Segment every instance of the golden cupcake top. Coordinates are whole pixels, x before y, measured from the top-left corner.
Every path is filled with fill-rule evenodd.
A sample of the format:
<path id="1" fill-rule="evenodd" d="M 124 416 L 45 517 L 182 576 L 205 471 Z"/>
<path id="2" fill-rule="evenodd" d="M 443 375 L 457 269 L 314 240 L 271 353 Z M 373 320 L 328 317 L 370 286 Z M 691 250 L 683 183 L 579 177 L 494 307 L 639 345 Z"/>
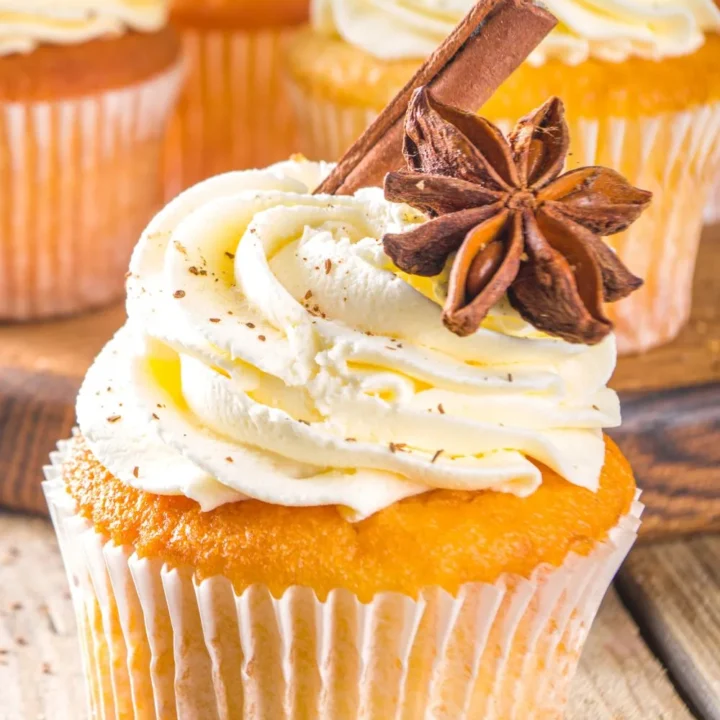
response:
<path id="1" fill-rule="evenodd" d="M 428 585 L 437 585 L 454 594 L 466 582 L 494 582 L 505 572 L 529 577 L 540 564 L 561 565 L 570 552 L 587 556 L 631 508 L 636 491 L 631 467 L 609 438 L 597 493 L 570 484 L 545 467 L 541 487 L 527 499 L 504 493 L 440 490 L 401 501 L 360 522 L 350 523 L 332 506 L 297 508 L 252 501 L 229 503 L 206 513 L 188 498 L 163 496 L 138 490 L 115 478 L 81 440 L 75 440 L 62 473 L 79 514 L 91 521 L 95 528 L 119 547 L 131 545 L 141 557 L 159 557 L 172 566 L 192 565 L 199 579 L 220 575 L 229 578 L 238 594 L 255 583 L 267 585 L 278 598 L 290 585 L 310 586 L 322 598 L 341 586 L 368 602 L 379 592 L 399 592 L 415 598 Z"/>
<path id="2" fill-rule="evenodd" d="M 706 33 L 720 32 L 720 9 L 713 0 L 665 0 L 661 2 L 642 0 L 545 0 L 544 4 L 559 20 L 558 28 L 527 58 L 532 65 L 540 65 L 550 58 L 557 58 L 570 65 L 579 64 L 590 57 L 620 63 L 630 57 L 658 59 L 692 53 L 702 46 Z M 386 60 L 426 57 L 436 48 L 474 4 L 473 0 L 386 0 L 381 3 L 371 0 L 313 0 L 312 15 L 315 28 L 322 33 L 339 37 L 374 56 Z"/>
<path id="3" fill-rule="evenodd" d="M 306 22 L 309 16 L 309 0 L 171 0 L 171 10 L 173 21 L 181 26 L 226 29 L 252 29 L 291 26 Z"/>
<path id="4" fill-rule="evenodd" d="M 115 36 L 129 31 L 146 32 L 156 32 L 166 25 L 169 0 L 0 0 L 0 56 L 18 53 L 28 53 L 43 44 L 73 45 L 108 36 Z"/>

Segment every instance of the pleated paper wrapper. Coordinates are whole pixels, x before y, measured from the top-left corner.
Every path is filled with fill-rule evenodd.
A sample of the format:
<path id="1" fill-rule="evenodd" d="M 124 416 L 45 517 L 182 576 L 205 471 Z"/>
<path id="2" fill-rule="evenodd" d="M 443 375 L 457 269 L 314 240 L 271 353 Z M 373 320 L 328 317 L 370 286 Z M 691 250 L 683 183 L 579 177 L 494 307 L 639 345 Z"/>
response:
<path id="1" fill-rule="evenodd" d="M 25 320 L 73 313 L 106 304 L 124 294 L 124 277 L 132 250 L 145 226 L 162 205 L 160 166 L 163 137 L 181 82 L 182 66 L 178 64 L 139 84 L 72 99 L 32 102 L 0 102 L 0 297 L 0 320 Z"/>
<path id="2" fill-rule="evenodd" d="M 270 28 L 254 31 L 182 28 L 183 49 L 188 67 L 188 78 L 170 127 L 164 151 L 165 200 L 169 201 L 181 191 L 202 180 L 227 171 L 262 167 L 287 158 L 297 150 L 296 125 L 281 74 L 282 53 L 287 40 L 294 31 L 290 28 Z"/>
<path id="3" fill-rule="evenodd" d="M 328 98 L 320 93 L 315 94 L 289 79 L 288 84 L 289 95 L 293 104 L 298 121 L 298 150 L 312 160 L 321 161 L 337 161 L 377 117 L 379 112 L 376 108 L 362 105 L 345 105 Z"/>
<path id="4" fill-rule="evenodd" d="M 569 119 L 571 142 L 568 169 L 580 166 L 603 165 L 617 170 L 636 186 L 654 192 L 653 204 L 629 230 L 607 239 L 631 270 L 645 281 L 644 287 L 630 297 L 607 308 L 608 315 L 615 323 L 619 351 L 624 354 L 643 351 L 672 340 L 684 325 L 690 314 L 694 271 L 705 208 L 712 191 L 717 188 L 717 218 L 720 219 L 720 104 L 699 106 L 684 112 L 632 119 L 618 117 Z M 344 106 L 292 84 L 292 96 L 301 124 L 302 135 L 300 150 L 312 159 L 337 160 L 377 115 L 376 110 L 359 106 Z M 506 119 L 490 118 L 507 133 L 514 124 Z"/>
<path id="5" fill-rule="evenodd" d="M 437 587 L 427 588 L 416 598 L 384 592 L 365 604 L 347 590 L 335 590 L 321 602 L 310 588 L 293 587 L 276 599 L 265 586 L 253 585 L 237 596 L 227 578 L 217 576 L 197 583 L 190 568 L 170 568 L 157 559 L 139 558 L 130 547 L 115 546 L 75 512 L 60 473 L 69 445 L 61 442 L 47 469 L 44 487 L 69 579 L 79 629 L 91 717 L 101 720 L 116 718 L 202 720 L 287 720 L 298 718 L 333 720 L 402 718 L 406 720 L 536 719 L 561 718 L 580 652 L 603 595 L 635 539 L 643 506 L 638 501 L 589 557 L 571 555 L 560 568 L 540 567 L 530 579 L 506 575 L 493 584 L 466 584 L 454 597 Z"/>
<path id="6" fill-rule="evenodd" d="M 607 239 L 632 272 L 644 280 L 644 286 L 628 298 L 606 308 L 615 325 L 619 351 L 625 353 L 644 351 L 674 339 L 690 316 L 694 274 L 705 208 L 714 182 L 720 172 L 720 103 L 677 113 L 636 120 L 610 119 L 603 121 L 579 121 L 571 129 L 574 142 L 572 166 L 601 164 L 617 169 L 635 185 L 653 192 L 653 201 L 650 207 L 629 230 Z"/>
<path id="7" fill-rule="evenodd" d="M 705 214 L 705 220 L 707 224 L 720 224 L 720 171 L 718 177 L 710 193 L 710 199 L 706 207 Z M 718 164 L 720 168 L 720 162 Z"/>

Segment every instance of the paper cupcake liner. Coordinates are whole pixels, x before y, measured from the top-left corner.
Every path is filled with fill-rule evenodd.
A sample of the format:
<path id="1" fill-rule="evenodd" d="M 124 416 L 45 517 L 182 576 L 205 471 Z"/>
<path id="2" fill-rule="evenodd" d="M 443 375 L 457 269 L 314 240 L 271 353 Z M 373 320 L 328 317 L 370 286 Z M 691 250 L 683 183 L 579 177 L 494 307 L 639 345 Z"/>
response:
<path id="1" fill-rule="evenodd" d="M 232 170 L 260 167 L 288 158 L 297 148 L 295 125 L 292 109 L 286 95 L 281 72 L 281 60 L 284 47 L 293 30 L 269 28 L 258 31 L 183 29 L 182 35 L 184 52 L 188 65 L 188 78 L 169 131 L 165 148 L 165 199 L 170 200 L 182 190 L 208 177 Z"/>
<path id="2" fill-rule="evenodd" d="M 716 224 L 720 223 L 720 180 L 719 178 L 711 189 L 710 198 L 705 210 L 705 220 L 706 224 Z"/>
<path id="3" fill-rule="evenodd" d="M 609 238 L 610 243 L 634 273 L 645 280 L 644 287 L 627 299 L 608 307 L 608 314 L 615 323 L 619 351 L 624 354 L 646 350 L 675 338 L 690 315 L 692 284 L 705 204 L 720 173 L 720 103 L 712 105 L 700 106 L 684 112 L 637 118 L 570 119 L 571 146 L 568 169 L 583 165 L 606 165 L 624 174 L 632 184 L 654 192 L 653 204 L 627 232 Z M 312 158 L 337 159 L 376 116 L 376 111 L 364 108 L 341 106 L 323 98 L 310 95 L 294 84 L 292 94 L 303 132 L 300 150 Z M 512 126 L 511 121 L 494 119 L 507 132 Z M 720 189 L 718 185 L 717 209 L 720 220 Z"/>
<path id="4" fill-rule="evenodd" d="M 625 300 L 608 306 L 608 314 L 615 324 L 619 351 L 624 354 L 643 351 L 672 340 L 678 334 L 690 315 L 694 274 L 705 205 L 715 178 L 720 174 L 720 103 L 682 112 L 632 120 L 616 118 L 570 122 L 573 141 L 571 166 L 600 164 L 617 169 L 635 185 L 654 192 L 652 205 L 629 230 L 608 239 L 628 267 L 643 280 L 645 286 Z"/>
<path id="5" fill-rule="evenodd" d="M 225 576 L 195 582 L 191 568 L 170 568 L 157 559 L 137 557 L 132 547 L 116 547 L 75 512 L 72 499 L 65 491 L 60 468 L 66 457 L 69 443 L 61 443 L 46 470 L 45 491 L 70 582 L 81 640 L 91 716 L 100 720 L 121 717 L 203 720 L 210 718 L 283 720 L 302 717 L 335 720 L 382 718 L 469 720 L 473 718 L 561 718 L 583 644 L 602 597 L 636 537 L 642 506 L 638 501 L 589 557 L 570 555 L 561 568 L 539 567 L 530 579 L 505 575 L 493 583 L 464 584 L 455 597 L 434 586 L 423 590 L 417 599 L 395 593 L 382 593 L 366 604 L 349 591 L 337 589 L 321 602 L 310 588 L 293 587 L 276 599 L 264 585 L 254 585 L 238 596 Z"/>
<path id="6" fill-rule="evenodd" d="M 288 80 L 288 90 L 298 121 L 298 150 L 311 160 L 337 161 L 344 153 L 376 118 L 379 112 L 375 109 L 363 106 L 344 106 L 318 95 L 309 94 L 295 82 Z"/>
<path id="7" fill-rule="evenodd" d="M 0 102 L 0 320 L 21 320 L 72 313 L 107 303 L 123 295 L 124 279 L 132 249 L 143 229 L 161 204 L 160 164 L 161 141 L 181 81 L 182 66 L 178 65 L 140 84 L 72 99 L 37 102 Z"/>

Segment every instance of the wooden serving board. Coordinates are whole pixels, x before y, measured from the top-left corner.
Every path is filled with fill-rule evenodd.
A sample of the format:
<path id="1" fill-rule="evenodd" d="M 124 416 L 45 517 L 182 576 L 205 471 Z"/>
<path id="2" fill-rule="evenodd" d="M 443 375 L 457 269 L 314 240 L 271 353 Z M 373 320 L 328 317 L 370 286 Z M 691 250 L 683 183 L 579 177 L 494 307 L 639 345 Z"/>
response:
<path id="1" fill-rule="evenodd" d="M 622 392 L 624 427 L 612 433 L 633 462 L 647 507 L 644 526 L 646 538 L 720 528 L 720 281 L 720 225 L 707 230 L 701 247 L 695 289 L 695 302 L 691 321 L 674 343 L 641 356 L 621 359 L 613 385 Z M 124 320 L 124 309 L 118 306 L 98 313 L 61 322 L 0 327 L 0 505 L 45 513 L 45 504 L 40 491 L 41 468 L 57 440 L 68 436 L 74 421 L 74 397 L 86 370 L 95 355 Z"/>

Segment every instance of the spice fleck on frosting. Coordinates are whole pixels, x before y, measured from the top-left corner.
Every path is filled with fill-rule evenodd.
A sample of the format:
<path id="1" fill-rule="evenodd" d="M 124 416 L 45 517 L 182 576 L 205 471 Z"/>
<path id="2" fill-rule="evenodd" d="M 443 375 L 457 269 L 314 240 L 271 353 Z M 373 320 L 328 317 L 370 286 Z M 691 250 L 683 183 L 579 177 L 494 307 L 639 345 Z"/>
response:
<path id="1" fill-rule="evenodd" d="M 508 138 L 489 121 L 438 102 L 424 86 L 415 91 L 406 116 L 403 153 L 409 169 L 387 174 L 384 193 L 389 201 L 406 203 L 430 215 L 431 221 L 401 234 L 386 234 L 383 240 L 385 251 L 403 272 L 428 277 L 440 274 L 454 252 L 443 318 L 446 327 L 462 337 L 476 331 L 492 306 L 505 295 L 522 316 L 540 330 L 574 343 L 596 344 L 610 333 L 613 326 L 603 311 L 603 303 L 622 299 L 642 285 L 600 238 L 624 230 L 636 220 L 651 201 L 651 193 L 635 188 L 615 171 L 601 167 L 584 167 L 561 175 L 569 147 L 569 135 L 562 102 L 555 97 L 519 122 Z"/>

